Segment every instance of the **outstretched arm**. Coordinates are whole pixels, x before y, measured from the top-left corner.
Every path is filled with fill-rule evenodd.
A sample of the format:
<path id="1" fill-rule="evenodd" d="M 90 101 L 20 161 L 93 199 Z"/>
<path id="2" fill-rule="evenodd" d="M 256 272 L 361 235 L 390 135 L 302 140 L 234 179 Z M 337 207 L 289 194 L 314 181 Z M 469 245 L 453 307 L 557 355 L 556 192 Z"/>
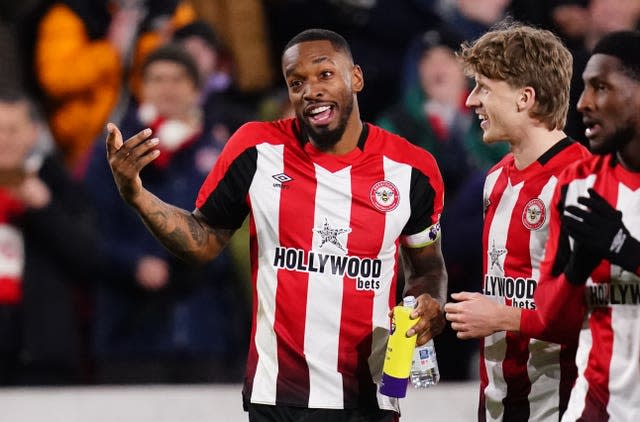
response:
<path id="1" fill-rule="evenodd" d="M 404 295 L 414 295 L 417 300 L 417 306 L 413 313 L 412 318 L 420 317 L 420 321 L 408 332 L 409 337 L 413 334 L 412 330 L 418 333 L 417 344 L 421 345 L 443 331 L 445 323 L 443 309 L 443 305 L 446 300 L 447 284 L 447 274 L 441 250 L 440 238 L 430 245 L 420 248 L 403 247 L 402 253 L 405 277 L 405 286 Z"/>
<path id="2" fill-rule="evenodd" d="M 146 129 L 134 135 L 125 142 L 119 129 L 110 122 L 107 126 L 108 135 L 106 141 L 107 157 L 116 184 L 123 199 L 136 210 L 151 233 L 170 251 L 181 259 L 192 261 L 204 262 L 217 256 L 233 235 L 233 230 L 213 228 L 199 211 L 190 212 L 166 203 L 144 188 L 140 176 L 140 171 L 159 156 L 158 138 L 150 138 L 152 130 Z"/>

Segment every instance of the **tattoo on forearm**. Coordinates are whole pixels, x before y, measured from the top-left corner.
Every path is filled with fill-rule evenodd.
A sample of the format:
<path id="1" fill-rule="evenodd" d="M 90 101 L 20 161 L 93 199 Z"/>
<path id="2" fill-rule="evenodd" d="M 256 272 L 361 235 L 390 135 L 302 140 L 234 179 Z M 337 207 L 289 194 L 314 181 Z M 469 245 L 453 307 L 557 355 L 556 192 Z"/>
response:
<path id="1" fill-rule="evenodd" d="M 220 249 L 226 245 L 232 237 L 234 230 L 214 228 L 198 210 L 190 212 L 166 203 L 151 194 L 148 201 L 144 202 L 139 212 L 145 224 L 154 236 L 170 251 L 178 257 L 187 261 L 205 261 L 216 256 Z"/>
<path id="2" fill-rule="evenodd" d="M 186 217 L 186 222 L 188 226 L 191 237 L 196 246 L 204 246 L 207 242 L 208 234 L 203 225 L 198 222 L 194 217 Z"/>
<path id="3" fill-rule="evenodd" d="M 154 231 L 162 232 L 166 231 L 167 227 L 167 216 L 162 210 L 158 210 L 149 214 L 148 218 L 148 222 L 150 224 Z"/>
<path id="4" fill-rule="evenodd" d="M 186 260 L 193 260 L 197 255 L 199 250 L 206 247 L 208 239 L 208 233 L 204 226 L 191 214 L 174 206 L 168 206 L 156 198 L 154 210 L 149 212 L 143 219 L 145 223 L 154 235 L 166 248 L 179 257 Z"/>
<path id="5" fill-rule="evenodd" d="M 181 228 L 177 227 L 172 231 L 167 233 L 166 237 L 168 246 L 170 246 L 172 250 L 178 253 L 182 256 L 187 254 L 192 249 L 189 247 L 191 244 L 191 238 Z"/>

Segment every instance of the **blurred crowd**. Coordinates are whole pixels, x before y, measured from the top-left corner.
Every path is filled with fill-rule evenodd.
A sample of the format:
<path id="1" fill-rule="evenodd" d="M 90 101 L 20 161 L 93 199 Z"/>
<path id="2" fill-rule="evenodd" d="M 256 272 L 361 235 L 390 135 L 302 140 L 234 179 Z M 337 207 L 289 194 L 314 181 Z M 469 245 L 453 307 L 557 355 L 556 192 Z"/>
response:
<path id="1" fill-rule="evenodd" d="M 582 89 L 581 74 L 593 44 L 611 30 L 639 28 L 640 0 L 20 0 L 0 0 L 0 310 L 0 385 L 235 382 L 241 381 L 250 330 L 251 290 L 246 229 L 239 231 L 224 254 L 206 266 L 191 267 L 165 251 L 118 196 L 104 153 L 105 124 L 115 121 L 127 137 L 149 126 L 160 139 L 161 156 L 143 171 L 146 186 L 163 200 L 192 210 L 196 193 L 231 133 L 249 120 L 270 120 L 293 116 L 279 67 L 281 50 L 291 37 L 305 28 L 322 27 L 337 31 L 349 41 L 368 87 L 360 97 L 362 117 L 432 152 L 440 167 L 446 187 L 443 246 L 451 291 L 478 291 L 481 285 L 482 186 L 485 172 L 506 153 L 506 145 L 483 145 L 479 125 L 464 104 L 471 86 L 454 54 L 462 42 L 473 40 L 506 16 L 555 31 L 574 54 L 571 108 L 566 133 L 582 142 L 584 128 L 574 106 Z M 476 378 L 477 343 L 458 341 L 450 329 L 435 339 L 443 381 Z"/>

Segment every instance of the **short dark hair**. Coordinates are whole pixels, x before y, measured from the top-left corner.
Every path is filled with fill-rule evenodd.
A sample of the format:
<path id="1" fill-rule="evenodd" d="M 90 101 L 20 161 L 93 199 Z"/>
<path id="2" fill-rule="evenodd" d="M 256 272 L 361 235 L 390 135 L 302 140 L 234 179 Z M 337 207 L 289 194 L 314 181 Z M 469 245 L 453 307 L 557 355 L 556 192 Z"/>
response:
<path id="1" fill-rule="evenodd" d="M 212 26 L 202 19 L 198 19 L 177 29 L 173 35 L 173 40 L 179 42 L 191 37 L 199 37 L 210 46 L 210 48 L 216 51 L 221 50 L 222 47 L 221 42 Z"/>
<path id="2" fill-rule="evenodd" d="M 640 50 L 638 46 L 640 46 L 640 31 L 635 30 L 633 31 L 617 31 L 606 34 L 597 42 L 592 52 L 593 55 L 598 54 L 603 54 L 613 56 L 619 59 L 624 73 L 636 81 L 640 81 Z"/>
<path id="3" fill-rule="evenodd" d="M 142 66 L 142 71 L 143 77 L 150 65 L 159 61 L 167 61 L 176 63 L 183 66 L 187 72 L 188 76 L 192 80 L 196 87 L 200 87 L 201 82 L 198 68 L 194 58 L 180 46 L 174 43 L 168 43 L 154 50 L 145 57 Z"/>
<path id="4" fill-rule="evenodd" d="M 283 50 L 282 54 L 293 46 L 303 42 L 314 41 L 329 41 L 335 50 L 344 52 L 352 61 L 353 59 L 351 49 L 348 43 L 343 36 L 333 31 L 325 29 L 315 28 L 311 28 L 303 31 L 294 36 L 286 45 Z"/>

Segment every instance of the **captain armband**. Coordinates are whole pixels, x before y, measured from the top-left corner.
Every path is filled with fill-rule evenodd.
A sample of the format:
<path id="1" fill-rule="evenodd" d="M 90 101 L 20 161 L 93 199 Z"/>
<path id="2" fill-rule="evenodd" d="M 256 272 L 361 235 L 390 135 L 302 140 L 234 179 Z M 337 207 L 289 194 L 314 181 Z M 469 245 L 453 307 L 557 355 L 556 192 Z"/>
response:
<path id="1" fill-rule="evenodd" d="M 406 235 L 401 237 L 401 243 L 405 246 L 411 248 L 420 248 L 431 245 L 439 239 L 441 235 L 441 227 L 439 222 L 436 223 L 426 228 L 422 231 L 418 233 L 411 235 Z"/>

